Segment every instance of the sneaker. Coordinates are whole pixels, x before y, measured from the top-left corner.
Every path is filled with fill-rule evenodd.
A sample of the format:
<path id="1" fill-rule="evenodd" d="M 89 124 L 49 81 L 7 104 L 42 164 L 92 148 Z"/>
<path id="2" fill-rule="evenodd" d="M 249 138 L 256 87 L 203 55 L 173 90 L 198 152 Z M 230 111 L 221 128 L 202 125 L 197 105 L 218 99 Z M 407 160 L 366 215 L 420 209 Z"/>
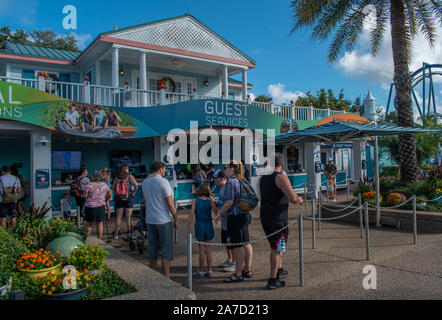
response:
<path id="1" fill-rule="evenodd" d="M 277 276 L 278 281 L 279 279 L 283 279 L 283 278 L 287 277 L 288 273 L 287 271 L 282 268 L 280 269 L 278 269 Z"/>
<path id="2" fill-rule="evenodd" d="M 227 260 L 219 265 L 219 267 L 224 268 L 232 264 L 233 262 L 229 259 L 227 259 Z"/>
<path id="3" fill-rule="evenodd" d="M 193 273 L 193 277 L 198 278 L 200 278 L 204 276 L 204 273 L 199 270 L 197 270 L 197 271 Z"/>
<path id="4" fill-rule="evenodd" d="M 336 199 L 331 200 L 335 203 L 336 203 Z"/>
<path id="5" fill-rule="evenodd" d="M 212 270 L 208 270 L 205 274 L 206 277 L 209 278 L 213 278 L 213 274 Z"/>
<path id="6" fill-rule="evenodd" d="M 114 240 L 118 240 L 119 239 L 118 235 L 116 235 L 113 237 Z"/>
<path id="7" fill-rule="evenodd" d="M 224 268 L 223 270 L 226 272 L 235 272 L 236 268 L 236 265 L 233 263 L 225 267 Z"/>
<path id="8" fill-rule="evenodd" d="M 281 288 L 285 287 L 285 282 L 281 280 L 275 279 L 269 279 L 267 284 L 266 289 L 269 290 Z"/>
<path id="9" fill-rule="evenodd" d="M 248 278 L 248 279 L 252 278 L 252 274 L 251 271 L 247 271 L 243 270 L 242 273 L 243 278 Z"/>

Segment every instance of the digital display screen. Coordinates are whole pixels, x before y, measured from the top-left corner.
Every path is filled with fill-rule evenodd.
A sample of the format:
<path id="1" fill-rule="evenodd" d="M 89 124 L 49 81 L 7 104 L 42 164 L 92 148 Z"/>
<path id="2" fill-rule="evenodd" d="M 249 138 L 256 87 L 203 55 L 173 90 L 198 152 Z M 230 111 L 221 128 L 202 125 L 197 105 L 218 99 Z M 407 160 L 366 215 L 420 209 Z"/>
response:
<path id="1" fill-rule="evenodd" d="M 51 164 L 52 170 L 79 170 L 81 165 L 81 151 L 51 151 Z"/>
<path id="2" fill-rule="evenodd" d="M 141 159 L 141 151 L 115 151 L 111 153 L 111 167 L 115 169 L 116 169 L 123 165 L 126 165 L 130 168 L 139 168 L 142 166 Z"/>

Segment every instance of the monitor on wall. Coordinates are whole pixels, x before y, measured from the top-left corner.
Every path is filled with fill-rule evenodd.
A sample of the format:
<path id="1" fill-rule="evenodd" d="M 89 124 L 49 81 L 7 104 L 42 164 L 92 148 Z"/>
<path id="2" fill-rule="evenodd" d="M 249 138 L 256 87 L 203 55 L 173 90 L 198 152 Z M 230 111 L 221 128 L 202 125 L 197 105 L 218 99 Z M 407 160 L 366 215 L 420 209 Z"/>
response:
<path id="1" fill-rule="evenodd" d="M 142 166 L 141 159 L 141 151 L 113 151 L 111 154 L 111 166 L 113 169 L 117 169 L 122 165 L 126 165 L 130 168 L 139 168 Z"/>
<path id="2" fill-rule="evenodd" d="M 51 164 L 52 170 L 79 170 L 81 165 L 81 151 L 51 151 Z"/>

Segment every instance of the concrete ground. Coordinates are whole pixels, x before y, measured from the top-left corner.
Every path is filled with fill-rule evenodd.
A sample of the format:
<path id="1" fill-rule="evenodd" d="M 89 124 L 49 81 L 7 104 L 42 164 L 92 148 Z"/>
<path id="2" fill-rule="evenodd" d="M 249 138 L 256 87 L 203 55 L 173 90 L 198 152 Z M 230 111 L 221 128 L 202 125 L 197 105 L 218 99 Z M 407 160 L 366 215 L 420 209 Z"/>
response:
<path id="1" fill-rule="evenodd" d="M 298 227 L 297 222 L 291 226 L 287 251 L 284 256 L 284 267 L 289 273 L 285 288 L 271 291 L 265 290 L 269 269 L 269 247 L 267 241 L 263 240 L 253 243 L 254 253 L 252 273 L 254 277 L 242 283 L 230 284 L 223 283 L 222 279 L 231 274 L 222 271 L 216 266 L 226 259 L 225 248 L 220 246 L 213 247 L 214 279 L 193 279 L 193 289 L 197 299 L 218 299 L 223 300 L 252 299 L 257 300 L 278 299 L 442 299 L 442 234 L 419 234 L 418 245 L 413 245 L 412 234 L 390 228 L 375 229 L 372 225 L 370 230 L 371 246 L 371 261 L 366 261 L 365 239 L 360 238 L 360 231 L 358 226 L 334 222 L 321 223 L 321 231 L 317 233 L 317 248 L 312 250 L 311 222 L 304 220 L 304 258 L 305 282 L 304 287 L 300 287 L 299 276 L 299 258 Z M 175 257 L 171 267 L 171 279 L 187 287 L 187 262 L 186 229 L 187 210 L 179 210 L 179 226 L 175 248 Z M 377 290 L 367 290 L 363 289 L 363 268 L 368 264 L 376 266 L 377 275 Z M 111 245 L 141 262 L 147 265 L 147 251 L 142 256 L 136 251 L 130 251 L 127 243 L 120 239 L 112 241 Z M 253 220 L 249 228 L 251 240 L 264 237 L 259 218 L 259 210 L 252 212 Z M 304 206 L 291 206 L 290 219 L 294 219 L 305 210 Z M 195 271 L 198 264 L 198 247 L 193 245 L 193 266 Z M 219 226 L 217 226 L 214 242 L 220 242 Z M 109 223 L 109 231 L 113 231 L 113 224 Z"/>

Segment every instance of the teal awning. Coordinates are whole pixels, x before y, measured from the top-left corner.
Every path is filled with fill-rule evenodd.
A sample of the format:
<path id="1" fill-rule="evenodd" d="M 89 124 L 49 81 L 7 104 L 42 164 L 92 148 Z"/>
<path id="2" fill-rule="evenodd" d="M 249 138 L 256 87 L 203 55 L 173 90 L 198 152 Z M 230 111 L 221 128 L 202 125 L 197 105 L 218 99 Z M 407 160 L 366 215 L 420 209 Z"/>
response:
<path id="1" fill-rule="evenodd" d="M 412 133 L 427 133 L 442 132 L 442 129 L 428 129 L 404 127 L 397 126 L 393 124 L 381 123 L 383 124 L 363 124 L 355 123 L 331 122 L 320 126 L 311 127 L 303 130 L 279 136 L 275 138 L 276 143 L 281 144 L 299 143 L 320 142 L 333 142 L 353 140 L 358 138 L 393 135 Z"/>

